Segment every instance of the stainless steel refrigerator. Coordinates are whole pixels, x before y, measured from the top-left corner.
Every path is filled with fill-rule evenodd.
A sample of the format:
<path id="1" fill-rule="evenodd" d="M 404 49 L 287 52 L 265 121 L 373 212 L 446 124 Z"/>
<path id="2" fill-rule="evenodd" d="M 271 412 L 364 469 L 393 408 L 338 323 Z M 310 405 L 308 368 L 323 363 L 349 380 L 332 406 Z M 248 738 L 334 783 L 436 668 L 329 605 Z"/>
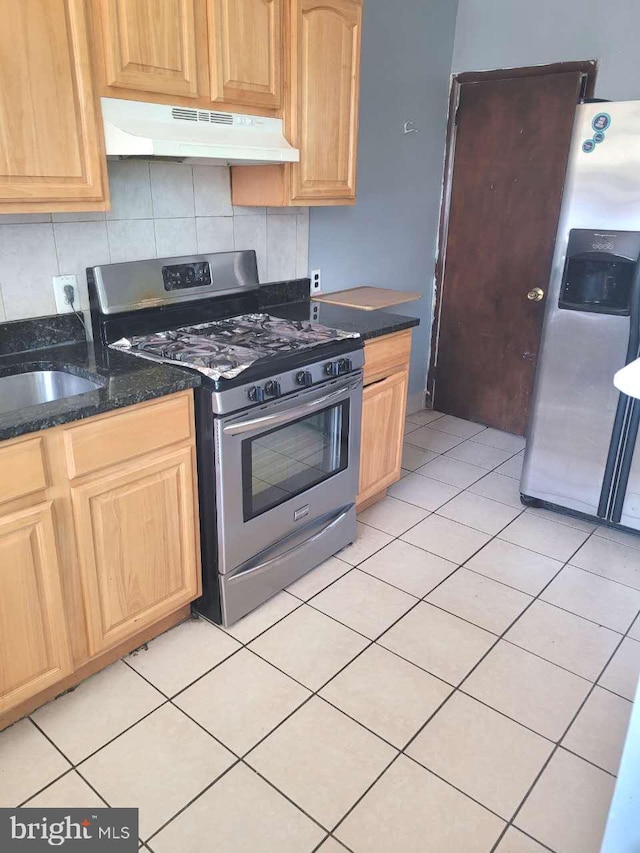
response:
<path id="1" fill-rule="evenodd" d="M 547 303 L 521 485 L 523 501 L 581 514 L 630 528 L 640 529 L 640 449 L 639 444 L 640 402 L 618 392 L 612 383 L 615 372 L 640 354 L 640 101 L 582 104 L 577 109 L 553 265 L 547 293 Z"/>

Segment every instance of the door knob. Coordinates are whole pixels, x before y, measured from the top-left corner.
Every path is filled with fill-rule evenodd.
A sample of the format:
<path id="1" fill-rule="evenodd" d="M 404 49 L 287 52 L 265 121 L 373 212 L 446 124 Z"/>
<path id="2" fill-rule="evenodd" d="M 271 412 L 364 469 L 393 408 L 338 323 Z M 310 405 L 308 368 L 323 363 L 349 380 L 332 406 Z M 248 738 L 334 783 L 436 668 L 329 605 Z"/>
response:
<path id="1" fill-rule="evenodd" d="M 527 293 L 527 300 L 535 302 L 540 302 L 544 297 L 544 291 L 540 287 L 536 287 L 532 289 Z"/>

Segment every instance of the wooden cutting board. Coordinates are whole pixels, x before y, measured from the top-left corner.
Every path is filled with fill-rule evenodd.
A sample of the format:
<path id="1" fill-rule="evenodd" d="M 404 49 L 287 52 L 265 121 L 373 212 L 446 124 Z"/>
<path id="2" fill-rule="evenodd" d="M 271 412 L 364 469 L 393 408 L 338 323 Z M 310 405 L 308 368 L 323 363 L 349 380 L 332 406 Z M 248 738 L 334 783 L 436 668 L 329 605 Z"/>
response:
<path id="1" fill-rule="evenodd" d="M 422 294 L 415 292 L 407 292 L 369 286 L 359 286 L 354 288 L 311 297 L 314 300 L 368 311 L 388 308 L 400 304 L 417 300 L 421 298 Z"/>

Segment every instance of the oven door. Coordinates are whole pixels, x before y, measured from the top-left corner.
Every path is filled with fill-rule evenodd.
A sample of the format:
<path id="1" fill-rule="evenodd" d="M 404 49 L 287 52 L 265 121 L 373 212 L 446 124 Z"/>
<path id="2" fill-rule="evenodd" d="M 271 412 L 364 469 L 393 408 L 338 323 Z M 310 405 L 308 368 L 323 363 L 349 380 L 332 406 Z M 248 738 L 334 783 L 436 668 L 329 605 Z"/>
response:
<path id="1" fill-rule="evenodd" d="M 215 439 L 217 498 L 218 565 L 219 573 L 228 573 L 306 527 L 317 536 L 317 521 L 355 503 L 358 484 L 362 395 L 362 375 L 359 371 L 281 400 L 215 421 Z"/>

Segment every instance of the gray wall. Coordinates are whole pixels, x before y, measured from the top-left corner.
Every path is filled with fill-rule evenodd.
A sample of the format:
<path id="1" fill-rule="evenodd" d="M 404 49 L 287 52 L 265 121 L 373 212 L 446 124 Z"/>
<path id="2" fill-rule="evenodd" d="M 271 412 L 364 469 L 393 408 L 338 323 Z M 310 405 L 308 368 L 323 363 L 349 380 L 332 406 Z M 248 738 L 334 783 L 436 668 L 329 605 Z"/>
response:
<path id="1" fill-rule="evenodd" d="M 0 215 L 0 321 L 53 314 L 56 310 L 51 277 L 63 274 L 76 274 L 81 308 L 88 307 L 85 267 L 106 263 L 238 249 L 256 249 L 260 281 L 273 281 L 307 275 L 308 227 L 308 208 L 269 209 L 233 207 L 231 203 L 229 169 L 221 166 L 194 166 L 183 164 L 131 160 L 109 162 L 109 179 L 112 207 L 107 213 Z"/>
<path id="2" fill-rule="evenodd" d="M 323 290 L 332 291 L 365 283 L 402 290 L 414 290 L 425 294 L 420 301 L 399 306 L 397 312 L 420 316 L 421 326 L 415 330 L 409 393 L 416 394 L 424 389 L 430 326 L 435 247 L 440 202 L 449 82 L 457 0 L 403 0 L 397 4 L 386 0 L 365 0 L 364 7 L 357 201 L 355 207 L 311 209 L 309 268 L 322 268 Z M 403 135 L 404 120 L 413 120 L 420 133 Z"/>
<path id="3" fill-rule="evenodd" d="M 544 64 L 559 61 L 597 59 L 599 68 L 596 89 L 597 97 L 619 100 L 640 99 L 640 75 L 638 71 L 638 41 L 640 33 L 640 0 L 534 0 L 459 0 L 453 63 L 453 72 Z"/>

